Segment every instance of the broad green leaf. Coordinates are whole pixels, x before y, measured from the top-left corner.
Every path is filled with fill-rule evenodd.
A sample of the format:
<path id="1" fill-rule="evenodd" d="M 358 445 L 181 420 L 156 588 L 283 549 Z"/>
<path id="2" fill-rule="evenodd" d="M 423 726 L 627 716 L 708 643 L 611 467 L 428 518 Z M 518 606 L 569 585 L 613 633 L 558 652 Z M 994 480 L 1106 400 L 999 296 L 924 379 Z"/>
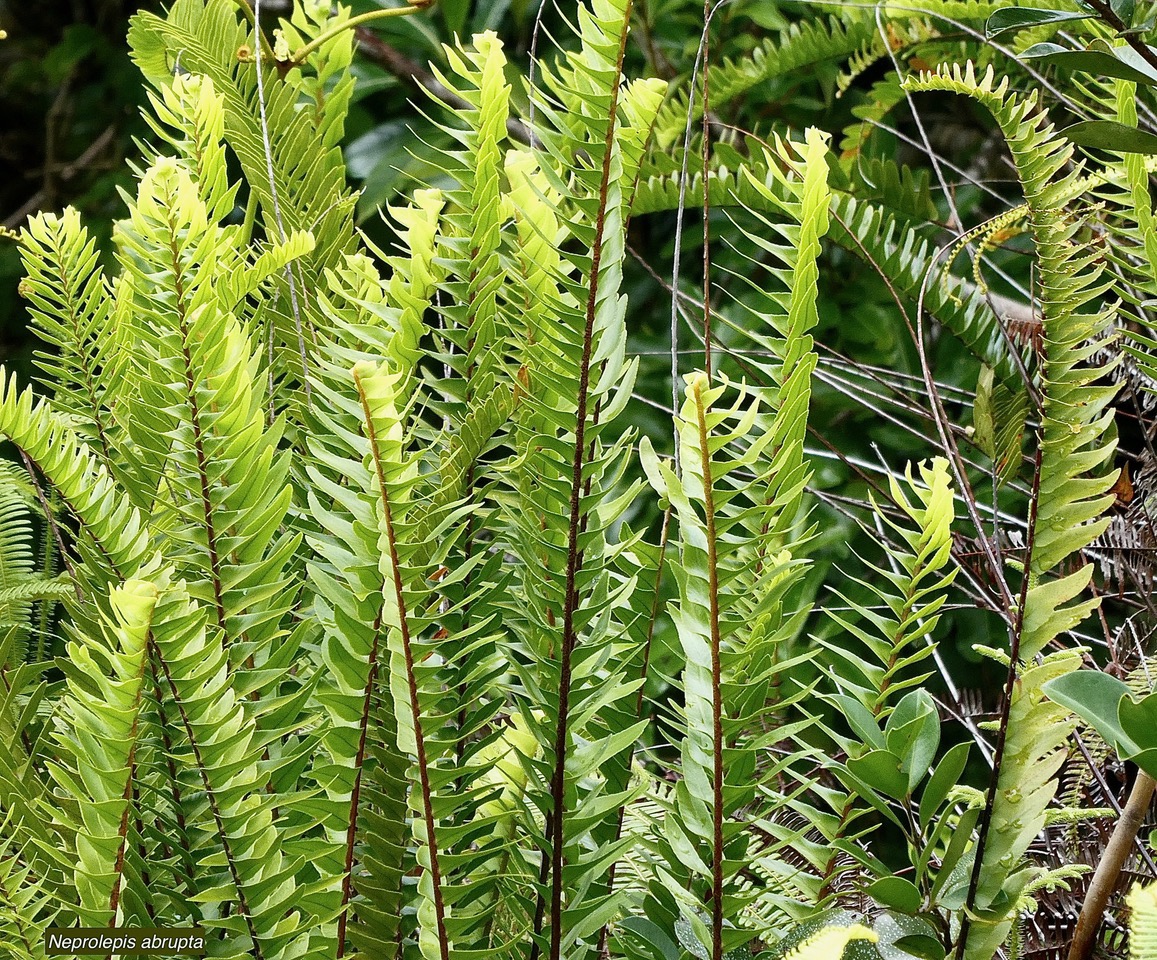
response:
<path id="1" fill-rule="evenodd" d="M 990 16 L 985 26 L 986 36 L 990 39 L 1008 31 L 1041 26 L 1049 24 L 1088 19 L 1092 14 L 1073 11 L 1054 10 L 1025 7 L 1007 7 L 997 11 Z"/>
<path id="2" fill-rule="evenodd" d="M 958 784 L 967 762 L 971 744 L 966 742 L 956 745 L 949 750 L 937 766 L 924 789 L 919 808 L 919 819 L 922 826 L 927 827 L 952 788 Z"/>
<path id="3" fill-rule="evenodd" d="M 1136 10 L 1136 0 L 1110 0 L 1110 5 L 1113 13 L 1119 18 L 1126 29 L 1130 28 L 1133 24 Z"/>
<path id="4" fill-rule="evenodd" d="M 891 876 L 878 879 L 868 886 L 867 891 L 872 898 L 882 905 L 899 911 L 905 914 L 914 914 L 919 910 L 923 899 L 917 887 L 909 881 L 899 876 Z"/>
<path id="5" fill-rule="evenodd" d="M 1123 153 L 1157 154 L 1157 135 L 1119 122 L 1107 120 L 1089 120 L 1075 123 L 1060 132 L 1073 143 L 1081 146 Z"/>
<path id="6" fill-rule="evenodd" d="M 442 14 L 447 29 L 450 34 L 456 36 L 461 34 L 465 25 L 473 0 L 439 0 L 437 8 Z"/>
<path id="7" fill-rule="evenodd" d="M 671 937 L 667 935 L 659 925 L 644 917 L 632 916 L 624 919 L 617 924 L 618 930 L 627 933 L 646 947 L 657 960 L 678 960 L 680 953 L 679 947 Z"/>
<path id="8" fill-rule="evenodd" d="M 1102 737 L 1121 754 L 1135 755 L 1143 750 L 1123 728 L 1118 713 L 1122 700 L 1128 698 L 1129 688 L 1120 680 L 1100 671 L 1080 670 L 1046 682 L 1043 686 L 1044 692 L 1055 702 L 1066 707 L 1092 725 Z"/>
<path id="9" fill-rule="evenodd" d="M 901 799 L 908 793 L 908 776 L 901 771 L 902 759 L 892 752 L 885 750 L 873 750 L 858 758 L 852 758 L 847 761 L 848 769 L 871 787 L 895 799 Z"/>
<path id="10" fill-rule="evenodd" d="M 1138 54 L 1129 47 L 1121 47 L 1097 49 L 1074 50 L 1049 42 L 1035 44 L 1020 54 L 1020 59 L 1058 66 L 1067 70 L 1084 72 L 1103 77 L 1113 77 L 1149 85 L 1157 84 L 1157 71 Z"/>

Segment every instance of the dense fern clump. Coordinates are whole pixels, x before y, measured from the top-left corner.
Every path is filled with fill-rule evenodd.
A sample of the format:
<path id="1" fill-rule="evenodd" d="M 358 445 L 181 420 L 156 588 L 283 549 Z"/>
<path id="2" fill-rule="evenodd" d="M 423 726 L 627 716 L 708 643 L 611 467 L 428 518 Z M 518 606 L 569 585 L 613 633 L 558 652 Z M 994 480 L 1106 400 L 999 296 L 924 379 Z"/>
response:
<path id="1" fill-rule="evenodd" d="M 1000 76 L 970 23 L 994 14 L 993 30 L 1100 29 L 1086 11 L 1018 10 L 1010 28 L 998 3 L 891 4 L 803 19 L 742 58 L 710 62 L 693 83 L 628 77 L 630 0 L 593 0 L 521 90 L 499 34 L 488 30 L 448 47 L 429 84 L 441 139 L 427 148 L 438 175 L 381 212 L 395 245 L 381 250 L 358 232 L 340 144 L 355 84 L 350 10 L 301 1 L 271 39 L 231 0 L 176 0 L 167 13 L 137 15 L 129 39 L 151 91 L 151 130 L 106 261 L 75 210 L 33 216 L 18 236 L 40 373 L 33 386 L 0 369 L 0 434 L 17 453 L 0 473 L 0 957 L 41 958 L 48 927 L 202 927 L 213 958 L 473 958 L 683 960 L 1022 957 L 1057 948 L 1032 932 L 1046 895 L 1071 889 L 1090 869 L 1059 851 L 1061 828 L 1096 816 L 1068 796 L 1078 714 L 1141 771 L 1113 843 L 1132 846 L 1157 771 L 1145 658 L 1108 705 L 1079 630 L 1101 601 L 1089 555 L 1105 548 L 1128 477 L 1117 470 L 1116 398 L 1155 369 L 1146 319 L 1157 285 L 1157 239 L 1145 160 L 1134 156 L 1086 170 L 1041 101 Z M 911 335 L 928 410 L 918 459 L 866 493 L 862 511 L 826 491 L 809 440 L 809 416 L 834 378 L 820 339 L 827 257 L 834 246 L 879 270 Z M 928 177 L 867 152 L 876 128 L 900 105 L 934 92 L 985 107 L 1010 154 L 1022 203 L 946 243 L 923 223 L 940 211 Z M 631 219 L 704 207 L 703 273 L 674 286 L 671 419 L 648 437 L 634 416 L 641 366 L 629 323 Z M 799 71 L 839 62 L 841 92 L 887 57 L 906 75 L 875 82 L 841 141 L 813 127 L 711 141 L 711 109 Z M 995 716 L 979 723 L 937 693 L 960 601 L 985 610 L 985 630 L 961 643 L 1003 678 Z M 1032 242 L 1035 294 L 1018 334 L 987 292 L 983 259 L 1021 230 Z M 959 342 L 978 378 L 971 429 L 951 423 L 926 351 L 930 324 Z M 826 520 L 840 510 L 868 529 L 877 549 L 832 563 Z M 1073 948 L 1097 931 L 1123 865 L 1094 876 Z M 1137 128 L 1136 89 L 1120 70 L 1100 86 L 1121 127 Z M 1153 888 L 1133 891 L 1134 957 L 1153 957 Z M 701 333 L 702 362 L 680 359 L 680 319 Z M 1096 217 L 1121 246 L 1101 254 L 1084 220 Z M 1126 355 L 1116 341 L 1121 304 L 1134 308 Z M 977 255 L 972 279 L 954 274 L 951 252 Z M 931 71 L 921 55 L 947 51 L 963 60 Z M 1121 617 L 1100 610 L 1107 635 Z"/>

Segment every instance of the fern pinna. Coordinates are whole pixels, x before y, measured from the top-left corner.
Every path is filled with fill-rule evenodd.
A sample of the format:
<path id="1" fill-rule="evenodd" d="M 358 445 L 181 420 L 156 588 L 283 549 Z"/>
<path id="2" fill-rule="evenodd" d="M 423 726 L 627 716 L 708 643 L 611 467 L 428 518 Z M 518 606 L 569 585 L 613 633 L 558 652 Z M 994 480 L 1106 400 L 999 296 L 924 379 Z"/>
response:
<path id="1" fill-rule="evenodd" d="M 75 210 L 32 217 L 19 238 L 31 324 L 45 345 L 35 388 L 0 376 L 0 433 L 20 454 L 0 477 L 0 953 L 41 958 L 48 926 L 201 926 L 213 958 L 604 958 L 995 957 L 1017 945 L 1017 919 L 1078 871 L 1047 868 L 1031 850 L 1047 823 L 1072 721 L 1044 684 L 1077 668 L 1079 653 L 1057 642 L 1089 613 L 1092 569 L 1070 563 L 1104 531 L 1112 481 L 1111 367 L 1101 363 L 1111 316 L 1093 305 L 1110 281 L 1081 246 L 1066 207 L 1097 190 L 1108 204 L 1143 192 L 1144 161 L 1113 181 L 1081 177 L 1035 101 L 968 69 L 876 83 L 836 155 L 817 128 L 708 144 L 704 177 L 681 182 L 685 130 L 702 111 L 684 84 L 627 77 L 633 12 L 629 0 L 594 0 L 524 88 L 497 32 L 445 47 L 433 72 L 436 177 L 381 212 L 394 245 L 380 249 L 358 233 L 339 142 L 355 84 L 350 10 L 301 1 L 271 40 L 230 0 L 176 0 L 167 14 L 139 13 L 130 29 L 134 57 L 151 87 L 148 142 L 107 262 Z M 822 552 L 833 505 L 809 448 L 809 413 L 824 397 L 824 271 L 832 245 L 857 255 L 886 276 L 898 310 L 923 309 L 984 365 L 975 432 L 999 482 L 1017 487 L 1025 412 L 1041 402 L 1023 587 L 1004 609 L 1012 649 L 986 651 L 1010 677 L 997 741 L 942 717 L 932 669 L 962 580 L 953 530 L 976 473 L 950 448 L 892 477 L 861 504 L 879 549 L 830 571 Z M 921 219 L 936 205 L 926 179 L 868 153 L 875 122 L 925 90 L 969 95 L 991 110 L 1011 149 L 1027 204 L 993 222 L 1027 221 L 1036 244 L 1045 344 L 1034 357 L 1002 329 L 982 284 L 954 275 Z M 643 384 L 629 309 L 630 220 L 674 211 L 706 203 L 732 249 L 701 306 L 684 279 L 676 309 L 711 312 L 717 361 L 683 376 L 671 450 L 633 414 Z M 888 53 L 947 48 L 943 16 L 976 19 L 997 4 L 895 5 L 803 19 L 745 56 L 709 67 L 713 108 L 801 70 L 846 62 L 840 89 Z M 1153 245 L 1146 215 L 1119 228 L 1139 250 Z M 1145 943 L 1148 903 L 1137 895 L 1138 943 Z"/>

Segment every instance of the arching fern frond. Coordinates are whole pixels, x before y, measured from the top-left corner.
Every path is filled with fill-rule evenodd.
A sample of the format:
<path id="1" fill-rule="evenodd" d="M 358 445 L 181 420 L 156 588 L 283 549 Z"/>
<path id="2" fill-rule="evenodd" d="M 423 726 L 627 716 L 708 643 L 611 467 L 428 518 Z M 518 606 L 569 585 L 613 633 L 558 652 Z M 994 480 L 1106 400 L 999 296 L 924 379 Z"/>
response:
<path id="1" fill-rule="evenodd" d="M 1114 499 L 1110 489 L 1116 474 L 1105 471 L 1116 444 L 1109 405 L 1118 387 L 1097 385 L 1109 369 L 1089 362 L 1109 332 L 1112 311 L 1088 305 L 1108 288 L 1094 255 L 1073 242 L 1076 229 L 1065 209 L 1073 185 L 1081 175 L 1080 165 L 1071 166 L 1072 146 L 1057 138 L 1035 95 L 1022 99 L 1009 94 L 1007 80 L 998 84 L 991 69 L 978 80 L 971 64 L 905 81 L 911 91 L 947 91 L 971 96 L 992 112 L 1008 143 L 1024 192 L 1037 259 L 1045 342 L 1041 373 L 1043 413 L 1039 436 L 1039 494 L 1030 532 L 1031 548 L 1024 603 L 1013 629 L 1013 665 L 1019 680 L 1009 692 L 1009 737 L 1013 744 L 992 795 L 991 830 L 975 874 L 979 879 L 974 906 L 989 911 L 999 898 L 1012 905 L 1032 874 L 1016 866 L 1045 823 L 1045 810 L 1056 789 L 1055 775 L 1071 725 L 1058 721 L 1062 713 L 1043 701 L 1042 682 L 1079 666 L 1076 655 L 1053 654 L 1039 667 L 1028 667 L 1059 635 L 1081 622 L 1097 605 L 1097 599 L 1079 599 L 1093 575 L 1091 564 L 1066 574 L 1057 569 L 1104 531 L 1110 520 L 1102 515 Z M 976 919 L 965 936 L 969 960 L 989 960 L 1007 935 L 1013 918 L 1000 909 Z"/>

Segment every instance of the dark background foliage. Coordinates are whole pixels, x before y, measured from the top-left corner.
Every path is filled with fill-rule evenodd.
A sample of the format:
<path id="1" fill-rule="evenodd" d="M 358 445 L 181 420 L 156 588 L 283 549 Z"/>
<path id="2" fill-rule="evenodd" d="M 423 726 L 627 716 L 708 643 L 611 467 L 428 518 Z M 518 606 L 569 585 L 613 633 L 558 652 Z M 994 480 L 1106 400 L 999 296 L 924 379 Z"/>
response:
<path id="1" fill-rule="evenodd" d="M 126 161 L 137 153 L 132 141 L 148 129 L 139 113 L 144 94 L 139 74 L 129 59 L 125 40 L 128 18 L 137 9 L 159 9 L 159 3 L 143 3 L 138 0 L 47 0 L 37 3 L 12 3 L 0 2 L 0 25 L 9 35 L 0 47 L 0 210 L 5 228 L 18 228 L 30 213 L 75 205 L 103 241 L 123 207 L 116 187 L 130 184 L 133 177 Z M 25 371 L 31 347 L 25 331 L 26 316 L 18 299 L 19 258 L 12 242 L 0 243 L 0 360 Z"/>

